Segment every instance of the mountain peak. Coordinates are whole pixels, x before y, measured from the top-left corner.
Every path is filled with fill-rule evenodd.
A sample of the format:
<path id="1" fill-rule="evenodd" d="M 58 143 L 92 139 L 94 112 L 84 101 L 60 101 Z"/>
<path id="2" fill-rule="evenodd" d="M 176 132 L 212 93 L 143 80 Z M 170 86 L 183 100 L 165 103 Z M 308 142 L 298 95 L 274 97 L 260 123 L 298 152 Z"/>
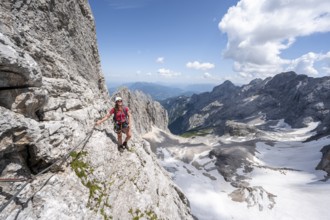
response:
<path id="1" fill-rule="evenodd" d="M 212 91 L 212 93 L 226 90 L 231 89 L 238 88 L 238 87 L 234 85 L 231 81 L 227 80 L 225 81 L 221 84 L 215 87 L 214 88 Z"/>
<path id="2" fill-rule="evenodd" d="M 227 80 L 223 82 L 222 85 L 231 86 L 236 86 L 229 80 Z"/>
<path id="3" fill-rule="evenodd" d="M 256 79 L 249 84 L 241 87 L 236 86 L 231 82 L 227 80 L 220 85 L 214 88 L 212 92 L 193 96 L 184 107 L 180 107 L 181 112 L 187 112 L 180 119 L 180 123 L 182 132 L 195 128 L 197 123 L 201 128 L 214 127 L 223 128 L 223 123 L 227 120 L 241 120 L 252 117 L 259 117 L 258 113 L 262 112 L 268 119 L 277 120 L 283 119 L 293 127 L 303 127 L 308 120 L 319 121 L 323 122 L 318 126 L 318 130 L 327 129 L 326 125 L 329 119 L 326 112 L 328 109 L 329 86 L 327 86 L 328 78 L 313 78 L 303 75 L 299 75 L 292 71 L 290 72 L 281 73 L 271 78 L 260 80 Z M 170 111 L 170 122 L 173 119 Z M 224 132 L 219 129 L 219 133 Z"/>
<path id="4" fill-rule="evenodd" d="M 297 77 L 299 75 L 293 71 L 288 71 L 290 72 L 283 72 L 278 74 L 273 77 L 273 80 L 284 79 L 284 80 L 287 79 L 292 79 Z"/>

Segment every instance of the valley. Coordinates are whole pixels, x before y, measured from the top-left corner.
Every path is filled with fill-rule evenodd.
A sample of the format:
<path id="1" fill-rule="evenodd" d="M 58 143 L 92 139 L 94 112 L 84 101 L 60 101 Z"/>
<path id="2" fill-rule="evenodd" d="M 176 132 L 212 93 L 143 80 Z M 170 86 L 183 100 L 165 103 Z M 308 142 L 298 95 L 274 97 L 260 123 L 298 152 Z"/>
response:
<path id="1" fill-rule="evenodd" d="M 319 123 L 311 123 L 305 128 L 295 129 L 279 120 L 275 126 L 269 127 L 269 131 L 264 131 L 263 135 L 246 137 L 234 136 L 227 134 L 220 136 L 210 135 L 185 138 L 173 135 L 156 128 L 143 137 L 150 143 L 152 149 L 155 150 L 161 164 L 170 174 L 175 183 L 181 188 L 189 200 L 193 215 L 202 220 L 213 219 L 328 219 L 327 205 L 330 201 L 328 194 L 330 186 L 326 172 L 315 169 L 320 161 L 322 156 L 321 149 L 326 145 L 330 145 L 330 135 L 310 142 L 303 142 L 313 135 L 313 131 Z"/>

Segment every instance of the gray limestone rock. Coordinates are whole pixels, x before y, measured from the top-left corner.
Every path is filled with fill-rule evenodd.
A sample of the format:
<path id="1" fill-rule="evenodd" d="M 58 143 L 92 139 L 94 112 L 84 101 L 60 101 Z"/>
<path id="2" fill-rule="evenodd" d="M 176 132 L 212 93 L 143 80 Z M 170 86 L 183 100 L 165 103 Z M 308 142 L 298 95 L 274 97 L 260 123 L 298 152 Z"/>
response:
<path id="1" fill-rule="evenodd" d="M 126 92 L 123 95 L 131 108 L 135 125 L 133 129 L 134 136 L 129 143 L 131 150 L 120 153 L 117 148 L 116 135 L 110 120 L 94 129 L 95 121 L 105 115 L 112 104 L 101 72 L 93 17 L 87 0 L 65 1 L 67 0 L 13 1 L 5 0 L 0 2 L 0 152 L 0 178 L 24 178 L 24 182 L 1 182 L 0 205 L 4 204 L 26 183 L 26 187 L 19 194 L 0 214 L 0 219 L 110 219 L 128 219 L 141 215 L 163 219 L 192 219 L 188 201 L 178 188 L 173 183 L 164 169 L 159 166 L 154 155 L 139 135 L 148 131 L 154 126 L 166 129 L 167 113 L 161 106 L 142 94 Z M 50 170 L 43 170 L 58 161 Z M 61 158 L 67 158 L 63 163 Z"/>
<path id="2" fill-rule="evenodd" d="M 247 187 L 249 186 L 239 186 L 241 187 L 235 190 L 229 195 L 232 199 L 233 201 L 240 202 L 246 202 L 248 207 L 258 206 L 259 210 L 259 211 L 263 211 L 265 209 L 272 209 L 275 205 L 276 204 L 275 199 L 276 195 L 273 194 L 266 191 L 263 187 L 259 186 Z"/>
<path id="3" fill-rule="evenodd" d="M 235 173 L 238 168 L 244 168 L 244 172 L 249 172 L 252 168 L 251 162 L 255 154 L 255 141 L 254 140 L 241 143 L 237 143 L 225 144 L 221 147 L 212 149 L 209 154 L 210 158 L 216 157 L 216 165 L 219 172 L 224 178 L 226 181 L 234 183 L 240 181 L 241 176 Z"/>
<path id="4" fill-rule="evenodd" d="M 0 86 L 5 87 L 34 86 L 41 86 L 41 71 L 38 65 L 34 59 L 30 55 L 19 48 L 7 37 L 0 32 L 0 61 L 2 64 L 0 68 L 1 72 L 1 82 Z"/>
<path id="5" fill-rule="evenodd" d="M 264 134 L 264 132 L 258 129 L 254 126 L 243 123 L 236 122 L 232 121 L 226 121 L 225 128 L 223 129 L 225 129 L 224 133 L 229 135 L 232 136 L 251 137 L 251 136 L 256 137 L 265 135 Z"/>
<path id="6" fill-rule="evenodd" d="M 324 146 L 321 151 L 323 156 L 322 157 L 321 161 L 320 162 L 317 166 L 316 169 L 319 170 L 323 170 L 327 172 L 328 173 L 328 177 L 326 178 L 329 178 L 330 176 L 330 145 L 326 145 L 328 146 Z"/>

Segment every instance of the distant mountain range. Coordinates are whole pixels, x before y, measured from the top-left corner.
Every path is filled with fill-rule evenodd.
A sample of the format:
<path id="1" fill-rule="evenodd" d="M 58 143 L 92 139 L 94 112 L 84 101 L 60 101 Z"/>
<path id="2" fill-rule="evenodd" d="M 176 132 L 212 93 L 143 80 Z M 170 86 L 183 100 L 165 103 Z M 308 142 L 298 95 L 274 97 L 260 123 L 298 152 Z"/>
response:
<path id="1" fill-rule="evenodd" d="M 188 196 L 194 215 L 199 219 L 221 219 L 287 219 L 287 213 L 293 213 L 293 219 L 303 219 L 308 220 L 310 215 L 317 219 L 329 218 L 329 214 L 325 211 L 322 217 L 311 213 L 320 213 L 326 208 L 319 208 L 329 200 L 322 195 L 329 190 L 330 165 L 330 77 L 314 78 L 292 72 L 286 72 L 264 79 L 255 79 L 246 85 L 237 86 L 228 80 L 217 86 L 211 91 L 189 97 L 181 96 L 165 100 L 160 103 L 167 109 L 169 117 L 169 128 L 171 132 L 183 136 L 179 138 L 161 131 L 148 136 L 148 141 L 157 147 L 157 152 L 163 166 L 171 174 L 173 179 L 184 191 Z M 240 209 L 235 202 L 246 203 L 247 210 Z M 210 205 L 201 205 L 201 197 L 204 202 L 210 201 Z M 312 192 L 317 200 L 310 201 Z M 299 204 L 295 212 L 292 204 Z M 286 202 L 289 194 L 292 202 Z M 257 214 L 253 214 L 254 205 Z M 222 209 L 225 203 L 227 208 Z"/>
<path id="2" fill-rule="evenodd" d="M 127 87 L 129 90 L 136 91 L 136 90 L 141 91 L 149 95 L 155 100 L 159 101 L 167 99 L 173 97 L 181 96 L 182 95 L 186 96 L 190 96 L 194 94 L 198 94 L 204 92 L 211 91 L 215 85 L 213 84 L 194 84 L 183 86 L 178 87 L 174 86 L 163 85 L 155 83 L 141 82 L 138 82 L 134 83 L 130 83 L 124 84 L 120 86 L 114 87 L 108 87 L 110 92 L 111 93 L 116 92 L 118 88 L 123 87 Z"/>
<path id="3" fill-rule="evenodd" d="M 169 129 L 176 134 L 181 134 L 188 131 L 211 129 L 218 134 L 223 134 L 226 126 L 226 121 L 231 120 L 245 123 L 249 121 L 258 119 L 267 121 L 283 119 L 288 124 L 296 128 L 303 127 L 308 123 L 312 121 L 320 123 L 316 130 L 320 134 L 325 134 L 330 133 L 330 77 L 314 78 L 303 75 L 299 75 L 293 72 L 286 72 L 264 79 L 255 79 L 248 84 L 240 87 L 235 85 L 231 81 L 226 81 L 222 84 L 215 87 L 212 91 L 186 97 L 181 96 L 162 101 L 162 105 L 166 108 L 169 114 Z"/>

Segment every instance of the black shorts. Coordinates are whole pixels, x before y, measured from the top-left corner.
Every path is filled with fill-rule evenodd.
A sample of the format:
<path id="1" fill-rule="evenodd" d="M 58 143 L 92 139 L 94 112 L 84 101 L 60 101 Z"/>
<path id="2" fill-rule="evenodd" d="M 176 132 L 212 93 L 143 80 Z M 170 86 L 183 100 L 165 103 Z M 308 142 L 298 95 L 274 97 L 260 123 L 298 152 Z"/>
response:
<path id="1" fill-rule="evenodd" d="M 122 129 L 125 129 L 129 127 L 129 126 L 127 122 L 122 122 L 124 123 L 115 123 L 114 128 L 115 132 L 118 133 L 123 132 L 124 134 L 124 130 Z"/>

